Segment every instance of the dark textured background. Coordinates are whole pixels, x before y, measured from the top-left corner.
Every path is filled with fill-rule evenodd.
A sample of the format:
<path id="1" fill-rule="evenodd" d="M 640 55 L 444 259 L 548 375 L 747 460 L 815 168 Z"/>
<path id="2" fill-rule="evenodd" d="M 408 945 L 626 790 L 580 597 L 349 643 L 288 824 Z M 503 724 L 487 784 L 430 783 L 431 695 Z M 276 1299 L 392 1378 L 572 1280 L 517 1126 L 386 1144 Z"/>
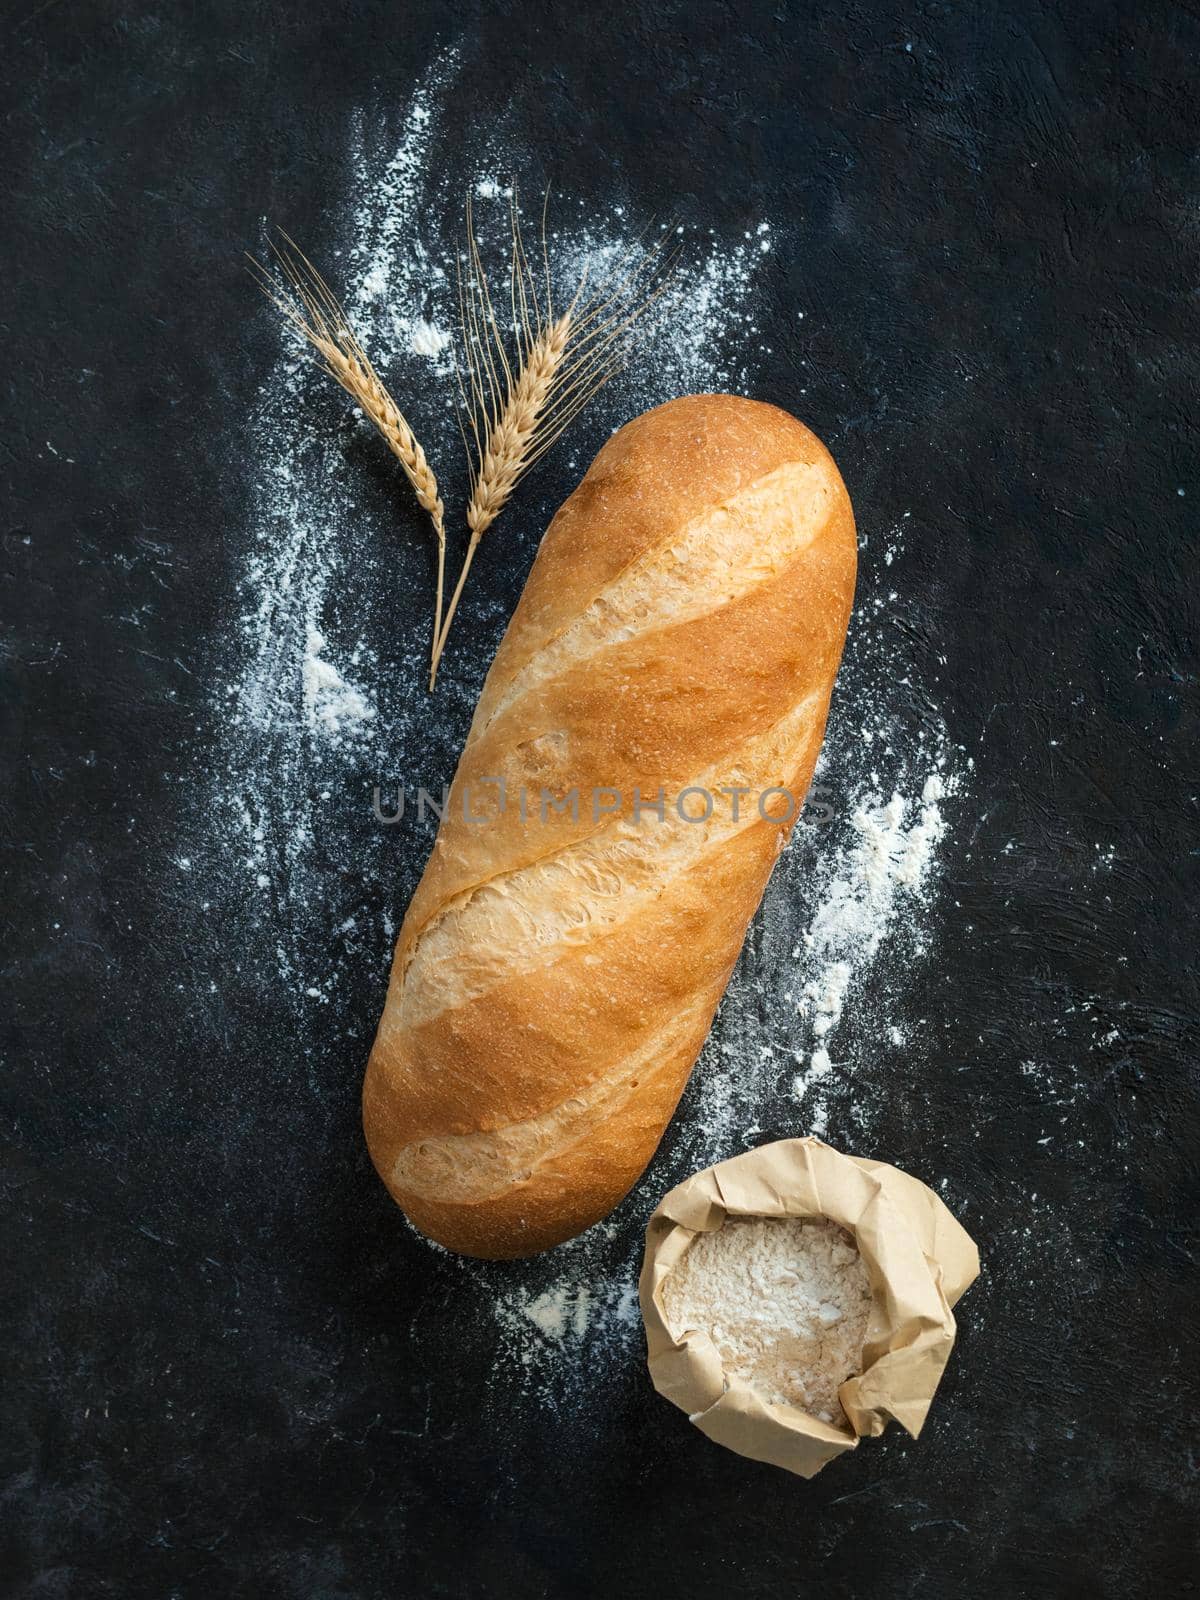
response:
<path id="1" fill-rule="evenodd" d="M 1122 1596 L 1193 1592 L 1196 1580 L 1196 1146 L 1196 460 L 1199 20 L 1187 5 L 665 3 L 603 8 L 207 0 L 159 6 L 9 0 L 3 20 L 3 765 L 4 1341 L 0 1590 L 18 1596 L 490 1596 Z M 251 323 L 236 254 L 270 214 L 319 239 L 350 111 L 402 102 L 435 43 L 460 39 L 475 93 L 450 111 L 463 127 L 502 104 L 568 191 L 602 200 L 616 185 L 647 213 L 679 207 L 731 233 L 760 215 L 805 217 L 805 249 L 775 266 L 776 355 L 764 368 L 762 396 L 799 406 L 788 306 L 808 304 L 804 415 L 835 449 L 866 527 L 911 506 L 920 537 L 905 577 L 926 590 L 927 646 L 945 657 L 952 735 L 981 757 L 977 824 L 952 849 L 953 937 L 926 985 L 936 1035 L 882 1119 L 876 1153 L 946 1179 L 988 1269 L 964 1304 L 961 1344 L 924 1439 L 891 1436 L 805 1484 L 712 1448 L 630 1368 L 603 1425 L 590 1433 L 524 1402 L 459 1333 L 458 1279 L 399 1225 L 356 1137 L 358 1076 L 383 995 L 379 972 L 366 972 L 304 1067 L 323 1091 L 294 1103 L 300 1048 L 260 978 L 232 971 L 235 952 L 192 942 L 187 910 L 160 879 L 180 809 L 178 774 L 211 709 L 194 673 L 225 621 L 245 473 L 236 431 L 276 348 L 265 320 Z M 1074 1085 L 1065 1105 L 1015 1065 L 1033 1053 Z M 522 574 L 495 564 L 478 581 L 509 606 Z M 548 465 L 538 491 L 552 505 L 571 485 L 564 465 Z M 1092 871 L 1096 845 L 1115 850 L 1112 872 Z M 630 1202 L 639 1227 L 655 1189 Z"/>

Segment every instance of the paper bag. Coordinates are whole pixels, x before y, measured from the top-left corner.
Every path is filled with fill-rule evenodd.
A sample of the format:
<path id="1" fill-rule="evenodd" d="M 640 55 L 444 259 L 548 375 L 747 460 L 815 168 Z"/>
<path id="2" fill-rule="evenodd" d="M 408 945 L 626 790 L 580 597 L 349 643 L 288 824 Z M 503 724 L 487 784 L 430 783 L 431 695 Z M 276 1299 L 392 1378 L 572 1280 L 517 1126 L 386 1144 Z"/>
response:
<path id="1" fill-rule="evenodd" d="M 855 1448 L 861 1436 L 879 1434 L 893 1418 L 916 1437 L 921 1430 L 954 1342 L 956 1326 L 951 1309 L 980 1271 L 977 1248 L 935 1193 L 919 1181 L 882 1162 L 843 1155 L 814 1137 L 771 1143 L 697 1173 L 668 1193 L 650 1219 L 639 1289 L 652 1379 L 659 1392 L 682 1409 L 705 1435 L 737 1452 L 810 1478 L 834 1457 Z M 725 1373 L 716 1347 L 706 1332 L 690 1331 L 677 1343 L 666 1321 L 660 1288 L 698 1233 L 719 1229 L 727 1216 L 826 1217 L 852 1233 L 870 1278 L 873 1299 L 860 1373 L 842 1384 L 838 1395 L 849 1426 L 825 1424 L 797 1407 L 765 1404 L 745 1380 Z"/>

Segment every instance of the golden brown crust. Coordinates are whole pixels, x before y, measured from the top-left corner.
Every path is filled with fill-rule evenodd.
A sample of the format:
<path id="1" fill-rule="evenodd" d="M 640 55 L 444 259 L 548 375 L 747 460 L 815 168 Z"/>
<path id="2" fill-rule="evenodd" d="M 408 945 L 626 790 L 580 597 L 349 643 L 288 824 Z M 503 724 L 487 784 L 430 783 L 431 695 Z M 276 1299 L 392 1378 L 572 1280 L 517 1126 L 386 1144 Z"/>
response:
<path id="1" fill-rule="evenodd" d="M 663 404 L 627 422 L 602 446 L 581 483 L 552 520 L 518 606 L 499 648 L 479 703 L 483 712 L 514 672 L 636 558 L 704 509 L 730 499 L 749 484 L 787 462 L 822 459 L 834 465 L 824 446 L 808 429 L 780 408 L 727 395 L 692 395 Z"/>
<path id="2" fill-rule="evenodd" d="M 805 427 L 775 408 L 728 396 L 692 396 L 643 415 L 614 435 L 551 525 L 485 686 L 433 854 L 400 933 L 389 995 L 364 1085 L 364 1126 L 374 1162 L 397 1200 L 428 1235 L 465 1253 L 499 1257 L 528 1254 L 569 1237 L 608 1213 L 643 1171 L 682 1091 L 788 829 L 752 816 L 746 824 L 663 845 L 663 880 L 641 866 L 592 930 L 548 928 L 538 957 L 498 942 L 461 994 L 439 979 L 430 939 L 442 964 L 482 891 L 519 903 L 548 861 L 567 871 L 576 859 L 583 889 L 629 831 L 632 791 L 674 793 L 704 775 L 760 763 L 760 780 L 805 793 L 812 774 L 852 599 L 856 547 L 849 500 L 829 454 Z M 769 549 L 772 560 L 722 570 L 722 594 L 678 610 L 679 566 L 670 566 L 686 528 L 702 543 L 715 508 L 724 507 L 736 550 Z M 522 818 L 481 780 L 504 777 L 508 793 L 620 788 L 626 804 L 618 816 L 554 814 Z M 770 526 L 739 527 L 738 506 L 753 505 Z M 463 820 L 462 795 L 469 790 L 473 813 L 492 812 L 487 826 Z"/>

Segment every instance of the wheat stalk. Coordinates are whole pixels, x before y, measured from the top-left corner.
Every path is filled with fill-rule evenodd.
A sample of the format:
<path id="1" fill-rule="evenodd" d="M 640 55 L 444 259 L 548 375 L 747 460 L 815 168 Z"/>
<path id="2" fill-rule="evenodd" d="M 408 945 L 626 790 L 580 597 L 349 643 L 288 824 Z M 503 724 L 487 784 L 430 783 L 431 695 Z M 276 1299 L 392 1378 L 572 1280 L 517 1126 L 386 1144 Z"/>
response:
<path id="1" fill-rule="evenodd" d="M 431 663 L 430 688 L 434 687 L 438 665 L 478 544 L 512 494 L 518 480 L 531 463 L 538 438 L 538 425 L 573 332 L 571 314 L 567 311 L 536 339 L 510 390 L 495 424 L 486 432 L 477 469 L 472 475 L 472 491 L 466 514 L 469 536 L 467 551 L 447 609 Z M 552 442 L 542 438 L 543 447 Z"/>
<path id="2" fill-rule="evenodd" d="M 469 197 L 466 216 L 467 252 L 459 261 L 460 320 L 467 374 L 460 384 L 466 421 L 463 431 L 471 462 L 471 492 L 466 514 L 469 536 L 467 550 L 434 647 L 430 677 L 431 689 L 474 556 L 484 535 L 507 504 L 520 478 L 551 446 L 598 391 L 621 369 L 631 352 L 630 331 L 662 294 L 672 264 L 657 247 L 624 259 L 596 293 L 585 299 L 586 272 L 565 309 L 555 315 L 543 208 L 541 273 L 532 268 L 523 245 L 515 187 L 511 211 L 509 306 L 512 322 L 512 358 L 500 327 L 475 234 Z"/>
<path id="3" fill-rule="evenodd" d="M 437 578 L 430 661 L 435 667 L 444 594 L 445 548 L 444 506 L 434 473 L 414 431 L 374 369 L 342 308 L 315 267 L 286 234 L 283 245 L 273 247 L 279 269 L 276 275 L 252 260 L 255 276 L 273 303 L 318 354 L 325 369 L 367 415 L 399 462 L 422 508 L 431 519 L 437 543 Z"/>

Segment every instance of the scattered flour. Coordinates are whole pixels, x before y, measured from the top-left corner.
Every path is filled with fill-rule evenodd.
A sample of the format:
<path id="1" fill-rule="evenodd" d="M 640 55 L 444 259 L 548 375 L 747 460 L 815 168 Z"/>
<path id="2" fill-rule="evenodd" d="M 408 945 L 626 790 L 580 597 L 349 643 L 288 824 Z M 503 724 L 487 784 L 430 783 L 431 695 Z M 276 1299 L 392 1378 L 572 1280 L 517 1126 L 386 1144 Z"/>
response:
<path id="1" fill-rule="evenodd" d="M 640 1265 L 641 1228 L 623 1226 L 619 1214 L 545 1256 L 502 1268 L 463 1259 L 458 1268 L 473 1281 L 497 1331 L 499 1360 L 542 1405 L 578 1404 L 609 1366 L 630 1362 L 642 1336 L 636 1284 Z"/>
<path id="2" fill-rule="evenodd" d="M 409 342 L 412 352 L 436 360 L 451 342 L 451 335 L 443 329 L 425 320 L 421 320 L 412 325 Z"/>
<path id="3" fill-rule="evenodd" d="M 693 1078 L 675 1146 L 679 1177 L 689 1169 L 739 1153 L 754 1136 L 786 1137 L 812 1132 L 841 1147 L 869 1152 L 874 1116 L 887 1105 L 898 1043 L 918 1051 L 921 1017 L 912 1015 L 911 996 L 922 967 L 938 949 L 944 852 L 951 842 L 959 799 L 969 785 L 971 763 L 951 741 L 934 697 L 937 680 L 924 681 L 912 654 L 911 608 L 892 585 L 903 566 L 908 518 L 883 535 L 861 539 L 858 598 L 809 803 L 771 880 L 761 913 Z"/>
<path id="4" fill-rule="evenodd" d="M 520 1291 L 511 1301 L 501 1303 L 500 1312 L 509 1319 L 522 1316 L 548 1340 L 561 1341 L 568 1332 L 581 1342 L 589 1330 L 593 1310 L 603 1321 L 608 1314 L 601 1300 L 594 1303 L 593 1287 L 585 1280 L 564 1279 L 557 1282 L 536 1296 L 530 1297 Z M 627 1320 L 634 1298 L 631 1289 L 616 1308 L 617 1318 Z"/>
<path id="5" fill-rule="evenodd" d="M 214 724 L 188 857 L 203 897 L 237 931 L 241 952 L 303 1039 L 316 1005 L 335 1017 L 343 996 L 360 993 L 364 971 L 387 972 L 396 922 L 432 838 L 377 826 L 370 813 L 371 784 L 399 777 L 435 788 L 449 778 L 477 690 L 465 671 L 443 671 L 434 708 L 423 690 L 430 570 L 419 517 L 399 527 L 375 483 L 390 461 L 365 423 L 285 331 L 247 426 L 247 526 L 235 630 L 213 646 Z M 951 797 L 966 778 L 903 624 L 903 523 L 877 546 L 863 540 L 858 601 L 814 799 L 779 867 L 686 1099 L 651 1179 L 604 1224 L 544 1259 L 509 1265 L 459 1263 L 497 1340 L 498 1358 L 548 1404 L 564 1403 L 572 1382 L 628 1356 L 641 1337 L 635 1287 L 645 1215 L 669 1183 L 762 1137 L 828 1129 L 833 1141 L 862 1131 L 879 1086 L 871 1071 L 889 1027 L 912 1045 L 915 1022 L 904 1009 L 907 979 L 932 942 Z M 497 179 L 518 146 L 517 121 L 499 116 L 461 165 L 449 165 L 441 135 L 446 108 L 456 101 L 460 64 L 452 50 L 437 57 L 393 126 L 365 110 L 349 133 L 342 217 L 331 238 L 303 241 L 341 295 L 373 359 L 403 397 L 454 506 L 465 486 L 454 386 L 455 268 L 463 193 L 473 188 L 480 243 L 494 253 L 506 238 L 511 188 Z M 690 225 L 668 240 L 680 250 L 677 272 L 638 354 L 555 449 L 565 477 L 579 473 L 605 432 L 650 406 L 690 390 L 754 392 L 767 342 L 760 324 L 758 284 L 777 242 L 774 225 L 760 218 L 733 241 Z M 640 235 L 635 209 L 555 194 L 550 211 L 558 296 L 572 293 L 582 271 L 597 282 Z"/>
<path id="6" fill-rule="evenodd" d="M 919 800 L 913 803 L 896 791 L 885 805 L 874 796 L 856 805 L 850 820 L 855 842 L 837 863 L 838 871 L 829 882 L 802 945 L 793 950 L 793 959 L 803 959 L 807 976 L 799 1005 L 802 1014 L 811 1017 L 813 1037 L 821 1040 L 838 1026 L 853 977 L 876 958 L 903 904 L 919 903 L 933 867 L 935 847 L 946 831 L 938 803 L 946 791 L 944 780 L 935 771 L 924 781 Z M 917 955 L 924 951 L 919 937 L 914 946 Z"/>
<path id="7" fill-rule="evenodd" d="M 726 1375 L 744 1379 L 767 1404 L 792 1404 L 829 1423 L 846 1423 L 837 1395 L 841 1383 L 861 1370 L 862 1352 L 871 1306 L 869 1275 L 851 1235 L 831 1221 L 793 1218 L 731 1218 L 715 1231 L 699 1234 L 663 1284 L 662 1296 L 668 1323 L 677 1341 L 689 1330 L 708 1334 L 720 1354 Z"/>
<path id="8" fill-rule="evenodd" d="M 328 645 L 325 637 L 310 625 L 306 631 L 306 647 L 302 667 L 303 700 L 306 723 L 310 732 L 324 735 L 336 744 L 361 735 L 364 725 L 374 719 L 376 712 L 362 691 L 351 683 L 322 654 Z"/>
<path id="9" fill-rule="evenodd" d="M 578 1339 L 583 1337 L 588 1325 L 588 1316 L 591 1294 L 587 1285 L 577 1285 L 570 1289 L 561 1285 L 526 1303 L 522 1308 L 523 1314 L 549 1338 L 560 1339 L 569 1324 Z"/>

